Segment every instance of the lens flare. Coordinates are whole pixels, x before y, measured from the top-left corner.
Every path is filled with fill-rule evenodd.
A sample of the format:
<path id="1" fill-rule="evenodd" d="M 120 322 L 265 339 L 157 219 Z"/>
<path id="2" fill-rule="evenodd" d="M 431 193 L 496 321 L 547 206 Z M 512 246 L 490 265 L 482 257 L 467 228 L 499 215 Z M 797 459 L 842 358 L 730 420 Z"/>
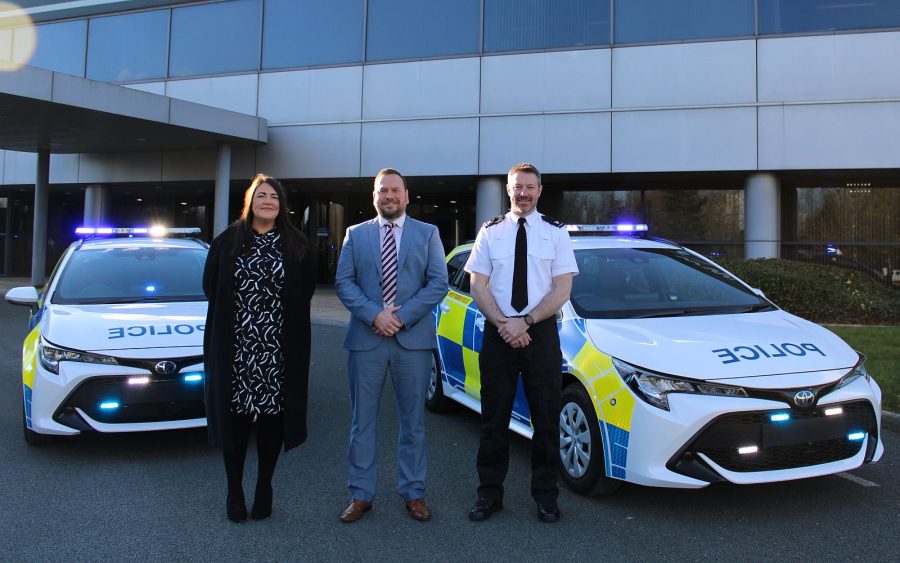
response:
<path id="1" fill-rule="evenodd" d="M 22 8 L 13 3 L 0 1 L 0 71 L 12 72 L 19 69 L 30 61 L 36 48 L 36 31 L 32 20 Z"/>

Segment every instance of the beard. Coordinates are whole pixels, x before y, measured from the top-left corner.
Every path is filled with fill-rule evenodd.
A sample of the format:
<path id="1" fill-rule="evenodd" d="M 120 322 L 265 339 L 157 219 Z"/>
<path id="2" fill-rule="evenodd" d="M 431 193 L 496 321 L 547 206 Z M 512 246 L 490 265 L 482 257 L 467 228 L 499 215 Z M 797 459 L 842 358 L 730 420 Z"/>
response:
<path id="1" fill-rule="evenodd" d="M 380 215 L 384 218 L 388 220 L 393 220 L 399 217 L 403 214 L 404 210 L 399 202 L 383 202 L 378 205 L 378 211 Z M 385 207 L 386 204 L 394 204 L 397 208 L 393 211 L 388 211 Z"/>

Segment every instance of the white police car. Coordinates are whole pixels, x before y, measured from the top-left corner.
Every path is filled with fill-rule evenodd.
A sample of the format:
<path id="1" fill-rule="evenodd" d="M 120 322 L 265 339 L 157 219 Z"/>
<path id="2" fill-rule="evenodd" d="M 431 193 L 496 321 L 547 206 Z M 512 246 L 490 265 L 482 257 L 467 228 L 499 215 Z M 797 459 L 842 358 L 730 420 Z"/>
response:
<path id="1" fill-rule="evenodd" d="M 200 427 L 206 424 L 203 396 L 203 334 L 207 304 L 202 288 L 202 277 L 208 246 L 199 240 L 172 238 L 176 234 L 197 234 L 200 229 L 78 229 L 77 233 L 88 238 L 74 242 L 63 254 L 41 293 L 31 286 L 11 289 L 5 296 L 8 302 L 33 308 L 23 348 L 23 423 L 25 440 L 32 445 L 46 444 L 55 436 L 74 435 L 84 431 L 125 432 Z"/>
<path id="2" fill-rule="evenodd" d="M 864 358 L 830 331 L 779 309 L 760 293 L 705 257 L 671 242 L 627 233 L 646 230 L 646 226 L 588 226 L 569 226 L 580 274 L 574 278 L 571 298 L 557 316 L 563 359 L 561 368 L 560 457 L 563 477 L 574 490 L 587 495 L 614 491 L 623 481 L 661 487 L 700 488 L 715 482 L 750 484 L 814 477 L 853 469 L 881 458 L 881 390 L 865 370 Z M 473 245 L 456 247 L 447 258 L 451 291 L 435 310 L 438 356 L 426 399 L 432 411 L 445 411 L 452 400 L 480 412 L 480 374 L 478 364 L 485 319 L 469 294 L 469 277 L 463 268 Z M 528 438 L 532 434 L 527 403 L 520 383 L 510 428 Z"/>

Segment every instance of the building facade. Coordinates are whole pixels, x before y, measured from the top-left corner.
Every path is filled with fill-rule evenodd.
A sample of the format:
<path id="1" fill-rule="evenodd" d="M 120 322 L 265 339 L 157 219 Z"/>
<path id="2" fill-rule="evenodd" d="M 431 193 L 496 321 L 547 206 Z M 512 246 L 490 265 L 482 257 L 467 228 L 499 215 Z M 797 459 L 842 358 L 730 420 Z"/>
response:
<path id="1" fill-rule="evenodd" d="M 406 174 L 413 201 L 409 213 L 438 225 L 447 248 L 473 237 L 480 222 L 506 209 L 503 175 L 512 163 L 530 160 L 544 172 L 541 210 L 567 222 L 646 221 L 654 232 L 710 254 L 828 260 L 888 278 L 900 265 L 900 39 L 900 2 L 887 0 L 235 0 L 197 2 L 121 1 L 20 3 L 33 24 L 0 27 L 0 55 L 36 67 L 267 119 L 268 143 L 232 151 L 230 219 L 237 213 L 243 188 L 258 170 L 284 180 L 296 219 L 318 242 L 323 282 L 331 278 L 345 227 L 371 216 L 371 179 L 378 169 L 390 165 Z M 211 238 L 217 151 L 181 149 L 54 155 L 50 166 L 48 264 L 52 262 L 87 216 L 110 223 L 159 221 L 178 226 L 200 225 Z M 4 240 L 4 274 L 27 274 L 35 153 L 0 151 L 0 219 Z"/>

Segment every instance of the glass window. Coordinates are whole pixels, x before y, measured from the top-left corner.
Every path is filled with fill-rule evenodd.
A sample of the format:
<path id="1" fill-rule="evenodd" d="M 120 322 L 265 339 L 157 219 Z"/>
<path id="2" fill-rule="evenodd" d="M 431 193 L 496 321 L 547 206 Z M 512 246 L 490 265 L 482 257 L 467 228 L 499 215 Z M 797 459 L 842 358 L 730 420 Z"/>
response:
<path id="1" fill-rule="evenodd" d="M 152 11 L 91 19 L 88 46 L 87 77 L 96 80 L 112 82 L 158 78 L 165 78 L 166 68 L 169 15 L 169 10 Z"/>
<path id="2" fill-rule="evenodd" d="M 609 0 L 484 0 L 484 48 L 485 52 L 525 50 L 610 44 L 610 4 Z"/>
<path id="3" fill-rule="evenodd" d="M 447 262 L 449 286 L 458 288 L 460 284 L 459 280 L 456 279 L 460 271 L 463 271 L 463 268 L 469 256 L 469 252 L 464 252 L 456 255 Z"/>
<path id="4" fill-rule="evenodd" d="M 443 0 L 368 0 L 367 60 L 382 60 L 429 57 L 478 53 L 480 49 L 480 0 L 457 0 L 450 2 Z"/>
<path id="5" fill-rule="evenodd" d="M 621 43 L 648 42 L 753 35 L 755 27 L 754 8 L 754 0 L 617 0 L 615 4 L 615 21 L 614 42 Z"/>
<path id="6" fill-rule="evenodd" d="M 235 0 L 228 2 L 214 3 L 173 9 L 170 58 L 170 76 L 180 76 L 201 75 L 256 70 L 259 63 L 260 37 L 260 0 Z"/>
<path id="7" fill-rule="evenodd" d="M 84 76 L 84 67 L 87 24 L 86 20 L 78 20 L 65 22 L 41 25 L 36 26 L 36 45 L 34 53 L 27 65 L 46 69 L 76 76 Z"/>
<path id="8" fill-rule="evenodd" d="M 875 28 L 900 27 L 900 3 L 895 0 L 867 0 L 863 1 L 833 0 L 759 0 L 759 34 L 768 34 Z"/>
<path id="9" fill-rule="evenodd" d="M 362 50 L 364 0 L 331 0 L 324 2 L 317 0 L 266 0 L 263 35 L 263 68 L 281 68 L 358 62 L 362 61 Z"/>

